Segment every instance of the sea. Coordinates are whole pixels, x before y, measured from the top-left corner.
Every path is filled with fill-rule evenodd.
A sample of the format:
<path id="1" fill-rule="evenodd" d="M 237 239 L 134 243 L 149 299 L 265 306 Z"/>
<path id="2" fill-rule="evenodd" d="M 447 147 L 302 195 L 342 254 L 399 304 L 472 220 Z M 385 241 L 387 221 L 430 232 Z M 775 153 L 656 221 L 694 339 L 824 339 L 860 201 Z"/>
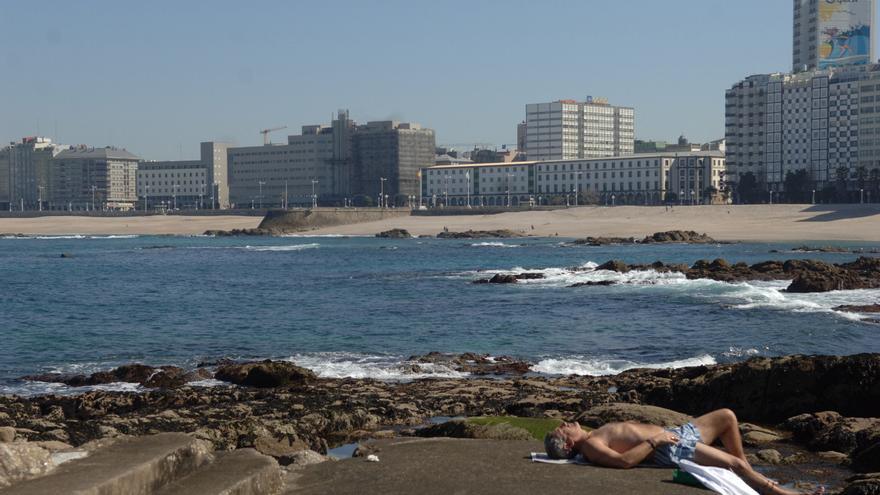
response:
<path id="1" fill-rule="evenodd" d="M 91 236 L 0 237 L 0 394 L 77 393 L 89 389 L 138 390 L 138 385 L 121 383 L 83 389 L 21 380 L 24 375 L 40 373 L 88 373 L 130 363 L 191 367 L 223 358 L 289 360 L 322 376 L 408 380 L 427 377 L 466 377 L 463 373 L 438 365 L 413 374 L 404 366 L 410 357 L 434 351 L 453 353 L 471 352 L 528 359 L 538 375 L 607 375 L 638 367 L 668 368 L 741 361 L 756 356 L 880 352 L 880 324 L 866 315 L 833 310 L 837 306 L 880 303 L 880 290 L 841 291 L 819 294 L 788 294 L 785 281 L 736 283 L 684 279 L 683 275 L 643 271 L 620 274 L 594 269 L 611 258 L 631 263 L 688 263 L 719 258 L 750 263 L 771 259 L 811 258 L 834 262 L 852 261 L 859 255 L 848 253 L 802 253 L 791 250 L 802 244 L 824 246 L 828 242 L 767 243 L 576 246 L 563 237 L 492 240 L 380 239 L 369 237 L 257 237 Z M 473 284 L 496 273 L 526 272 L 542 272 L 546 278 L 509 285 Z M 577 282 L 613 280 L 617 285 L 570 288 Z M 863 243 L 833 243 L 850 249 L 877 250 L 880 245 Z"/>

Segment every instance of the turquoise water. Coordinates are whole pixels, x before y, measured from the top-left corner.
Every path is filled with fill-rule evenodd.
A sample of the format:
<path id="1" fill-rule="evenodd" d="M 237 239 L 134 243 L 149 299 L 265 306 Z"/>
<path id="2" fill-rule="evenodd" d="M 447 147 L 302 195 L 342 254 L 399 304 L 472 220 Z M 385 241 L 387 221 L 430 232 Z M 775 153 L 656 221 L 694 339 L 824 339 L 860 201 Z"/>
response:
<path id="1" fill-rule="evenodd" d="M 880 351 L 880 325 L 863 322 L 858 315 L 831 311 L 837 305 L 880 302 L 880 290 L 805 295 L 780 292 L 786 282 L 728 284 L 709 281 L 688 281 L 677 275 L 643 272 L 623 275 L 604 272 L 567 270 L 614 258 L 632 262 L 688 262 L 719 257 L 745 262 L 805 257 L 837 262 L 855 259 L 853 254 L 770 254 L 771 249 L 787 250 L 798 244 L 767 244 L 568 247 L 562 238 L 489 242 L 462 240 L 384 240 L 369 238 L 233 238 L 141 237 L 65 237 L 0 239 L 2 345 L 0 349 L 0 393 L 37 393 L 62 390 L 57 386 L 21 382 L 17 377 L 34 372 L 89 372 L 131 362 L 190 366 L 222 357 L 290 359 L 325 376 L 413 378 L 398 367 L 411 355 L 437 351 L 513 355 L 533 361 L 541 373 L 608 374 L 636 366 L 672 366 L 733 361 L 755 356 L 800 353 L 845 354 Z M 545 272 L 547 279 L 511 286 L 473 285 L 473 280 L 516 269 Z M 618 279 L 620 286 L 568 288 L 573 282 Z M 458 376 L 449 369 L 426 369 L 432 376 Z M 848 244 L 852 247 L 877 248 L 866 244 Z"/>

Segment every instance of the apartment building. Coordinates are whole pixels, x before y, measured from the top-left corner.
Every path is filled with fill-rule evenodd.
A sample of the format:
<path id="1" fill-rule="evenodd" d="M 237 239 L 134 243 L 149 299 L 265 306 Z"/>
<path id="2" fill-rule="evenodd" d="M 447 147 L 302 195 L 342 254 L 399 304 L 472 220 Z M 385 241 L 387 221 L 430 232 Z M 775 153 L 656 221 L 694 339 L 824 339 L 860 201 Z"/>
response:
<path id="1" fill-rule="evenodd" d="M 549 103 L 526 104 L 525 147 L 529 160 L 550 160 L 623 156 L 634 153 L 635 123 L 635 113 L 633 108 L 613 106 L 604 99 L 588 97 L 586 101 L 562 100 Z"/>

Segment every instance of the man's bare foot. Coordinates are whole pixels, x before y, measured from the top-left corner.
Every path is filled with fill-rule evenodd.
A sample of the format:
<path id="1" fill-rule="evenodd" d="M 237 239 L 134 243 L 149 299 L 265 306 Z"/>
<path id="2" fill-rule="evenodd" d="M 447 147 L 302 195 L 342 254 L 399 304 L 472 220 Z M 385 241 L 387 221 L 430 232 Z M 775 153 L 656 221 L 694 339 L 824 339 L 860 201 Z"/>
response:
<path id="1" fill-rule="evenodd" d="M 773 481 L 769 481 L 767 489 L 760 492 L 763 494 L 786 495 L 807 495 L 808 492 L 791 491 L 791 490 L 784 489 L 778 485 L 779 484 Z M 825 487 L 820 485 L 817 489 L 812 492 L 809 492 L 809 495 L 825 495 Z"/>

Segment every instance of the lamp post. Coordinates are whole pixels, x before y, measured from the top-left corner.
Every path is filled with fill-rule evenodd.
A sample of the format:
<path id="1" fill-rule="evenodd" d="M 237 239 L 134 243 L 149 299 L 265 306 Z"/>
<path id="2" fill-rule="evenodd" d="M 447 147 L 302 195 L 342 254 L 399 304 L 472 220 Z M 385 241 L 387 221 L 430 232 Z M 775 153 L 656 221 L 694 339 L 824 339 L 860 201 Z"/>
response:
<path id="1" fill-rule="evenodd" d="M 319 180 L 313 179 L 311 180 L 312 188 L 312 208 L 315 209 L 317 208 L 317 201 L 316 186 L 319 182 Z"/>
<path id="2" fill-rule="evenodd" d="M 510 180 L 513 174 L 509 173 L 506 174 L 507 180 L 507 207 L 510 208 L 512 207 L 510 193 Z"/>
<path id="3" fill-rule="evenodd" d="M 615 205 L 615 195 L 613 194 L 611 195 L 612 203 L 612 207 L 616 206 Z"/>
<path id="4" fill-rule="evenodd" d="M 92 195 L 92 205 L 91 207 L 92 211 L 95 211 L 95 197 L 97 186 L 93 184 L 91 187 Z"/>
<path id="5" fill-rule="evenodd" d="M 148 200 L 149 184 L 145 184 L 144 203 L 144 212 L 146 213 L 148 210 Z"/>
<path id="6" fill-rule="evenodd" d="M 773 192 L 772 188 L 769 192 L 769 205 L 772 205 L 773 203 Z"/>
<path id="7" fill-rule="evenodd" d="M 176 197 L 176 193 L 178 186 L 178 184 L 173 184 L 172 189 L 173 206 L 172 209 L 173 211 L 177 210 Z"/>
<path id="8" fill-rule="evenodd" d="M 471 206 L 470 194 L 471 190 L 471 186 L 470 175 L 469 170 L 467 173 L 466 171 L 467 187 L 467 207 L 470 208 Z"/>
<path id="9" fill-rule="evenodd" d="M 812 195 L 811 204 L 815 204 L 815 189 L 812 190 Z"/>
<path id="10" fill-rule="evenodd" d="M 42 195 L 43 187 L 41 184 L 38 188 L 39 193 L 38 198 L 38 211 L 42 212 Z"/>
<path id="11" fill-rule="evenodd" d="M 584 172 L 576 172 L 575 177 L 574 203 L 574 206 L 578 206 L 579 184 L 579 180 L 583 173 Z"/>
<path id="12" fill-rule="evenodd" d="M 289 205 L 288 181 L 289 180 L 285 180 L 285 190 L 284 205 L 284 209 L 287 210 Z"/>
<path id="13" fill-rule="evenodd" d="M 215 190 L 216 192 L 218 197 L 219 195 L 219 183 L 217 182 L 213 182 L 212 185 L 212 192 L 211 196 L 212 204 L 212 210 L 214 210 L 219 199 L 220 198 L 215 198 Z"/>
<path id="14" fill-rule="evenodd" d="M 448 174 L 444 176 L 444 207 L 448 207 L 448 184 L 449 176 Z"/>
<path id="15" fill-rule="evenodd" d="M 683 204 L 684 194 L 684 189 L 680 190 L 679 201 L 680 199 L 680 206 L 684 205 Z"/>
<path id="16" fill-rule="evenodd" d="M 860 204 L 863 204 L 864 202 L 864 189 L 862 188 L 860 188 Z"/>
<path id="17" fill-rule="evenodd" d="M 695 193 L 693 189 L 690 192 L 691 206 L 695 205 Z"/>
<path id="18" fill-rule="evenodd" d="M 384 189 L 384 184 L 387 179 L 388 178 L 380 177 L 380 194 L 379 199 L 380 199 L 379 203 L 381 208 L 388 207 L 386 206 L 388 205 L 383 203 L 383 199 L 385 198 Z"/>
<path id="19" fill-rule="evenodd" d="M 263 208 L 263 204 L 262 202 L 263 198 L 262 191 L 262 186 L 266 183 L 263 181 L 258 181 L 259 191 L 259 206 L 261 210 Z"/>

